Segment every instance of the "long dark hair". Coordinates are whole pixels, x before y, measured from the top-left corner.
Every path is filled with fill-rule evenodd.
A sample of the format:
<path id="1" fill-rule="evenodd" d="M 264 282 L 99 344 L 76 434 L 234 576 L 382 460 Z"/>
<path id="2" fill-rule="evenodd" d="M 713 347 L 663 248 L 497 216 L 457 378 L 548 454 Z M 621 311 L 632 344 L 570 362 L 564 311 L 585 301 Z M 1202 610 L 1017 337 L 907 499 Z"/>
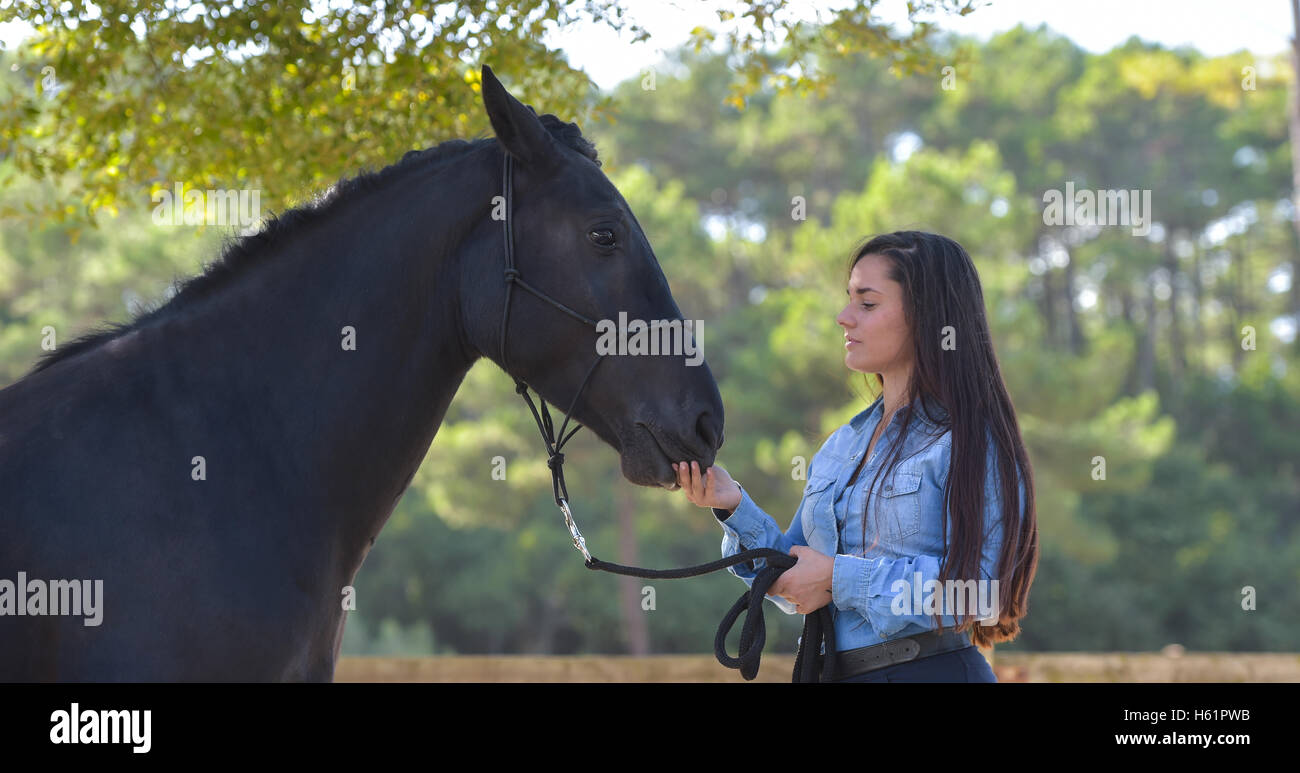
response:
<path id="1" fill-rule="evenodd" d="M 957 620 L 956 630 L 970 629 L 973 643 L 984 648 L 995 642 L 1014 640 L 1020 633 L 1019 619 L 1025 615 L 1039 554 L 1032 471 L 1013 407 L 996 359 L 986 318 L 981 284 L 972 259 L 959 243 L 942 235 L 913 231 L 902 231 L 873 237 L 854 250 L 849 273 L 864 256 L 879 255 L 889 261 L 888 277 L 902 286 L 905 318 L 913 340 L 913 371 L 902 409 L 901 429 L 867 491 L 868 512 L 878 480 L 895 467 L 913 418 L 913 404 L 919 404 L 926 415 L 952 434 L 951 464 L 944 492 L 943 534 L 945 557 L 939 581 L 979 579 L 984 537 L 984 487 L 989 438 L 995 446 L 1004 507 L 1001 516 L 1003 542 L 997 565 L 999 619 L 996 625 L 983 625 L 967 614 Z M 1024 483 L 1026 502 L 1020 503 L 1019 481 Z M 866 544 L 866 515 L 864 511 L 862 543 Z M 930 412 L 934 402 L 947 413 Z M 884 376 L 875 374 L 883 394 Z M 945 338 L 956 346 L 942 346 Z M 951 519 L 952 541 L 947 538 Z"/>

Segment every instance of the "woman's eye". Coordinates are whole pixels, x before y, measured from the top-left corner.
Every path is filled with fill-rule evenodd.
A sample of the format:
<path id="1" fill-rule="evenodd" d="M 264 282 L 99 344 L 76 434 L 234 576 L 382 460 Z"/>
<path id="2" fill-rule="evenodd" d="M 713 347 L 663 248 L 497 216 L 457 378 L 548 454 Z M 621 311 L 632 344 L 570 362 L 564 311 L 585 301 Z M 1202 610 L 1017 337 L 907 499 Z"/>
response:
<path id="1" fill-rule="evenodd" d="M 867 303 L 862 303 L 864 304 L 860 304 L 865 308 L 870 309 L 874 308 L 877 304 Z"/>
<path id="2" fill-rule="evenodd" d="M 610 229 L 597 229 L 589 232 L 588 236 L 591 241 L 599 246 L 606 247 L 612 247 L 616 245 L 615 233 Z"/>

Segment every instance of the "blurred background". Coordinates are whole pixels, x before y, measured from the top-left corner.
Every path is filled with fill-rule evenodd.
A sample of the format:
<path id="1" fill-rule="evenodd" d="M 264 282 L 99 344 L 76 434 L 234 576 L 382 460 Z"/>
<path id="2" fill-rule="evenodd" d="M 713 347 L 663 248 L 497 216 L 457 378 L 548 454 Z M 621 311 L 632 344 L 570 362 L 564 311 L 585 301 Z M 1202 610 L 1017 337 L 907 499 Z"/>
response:
<path id="1" fill-rule="evenodd" d="M 22 378 L 39 355 L 46 325 L 66 341 L 104 321 L 120 321 L 167 298 L 173 279 L 200 271 L 237 228 L 155 224 L 156 192 L 183 188 L 257 189 L 266 210 L 304 205 L 333 182 L 449 138 L 490 135 L 478 96 L 479 63 L 487 63 L 521 101 L 579 124 L 643 226 L 686 318 L 704 320 L 702 345 L 727 407 L 726 441 L 718 460 L 785 529 L 804 489 L 798 472 L 829 434 L 876 398 L 865 378 L 844 368 L 839 313 L 852 247 L 868 235 L 902 229 L 932 230 L 959 240 L 978 265 L 998 357 L 1034 464 L 1042 555 L 1020 639 L 996 647 L 995 664 L 1034 664 L 1028 678 L 1148 678 L 1163 665 L 1124 666 L 1123 654 L 1240 653 L 1237 676 L 1247 653 L 1295 653 L 1300 637 L 1300 258 L 1293 143 L 1297 135 L 1291 5 L 1272 1 L 1229 10 L 1211 3 L 1097 4 L 1005 2 L 884 3 L 680 3 L 560 2 L 195 4 L 0 2 L 0 385 Z M 564 531 L 533 420 L 506 375 L 485 359 L 471 371 L 418 474 L 358 574 L 344 656 L 559 655 L 701 656 L 690 678 L 738 679 L 708 656 L 718 621 L 745 586 L 731 575 L 651 583 L 587 571 Z M 675 493 L 633 487 L 621 478 L 615 453 L 583 431 L 565 448 L 574 511 L 595 556 L 662 569 L 716 559 L 722 534 L 712 515 Z M 1069 190 L 1150 191 L 1150 229 L 1060 223 L 1045 215 L 1045 194 Z M 769 606 L 766 675 L 785 680 L 802 620 Z M 1065 676 L 1036 656 L 1070 652 L 1097 655 Z M 506 480 L 493 479 L 494 457 L 506 460 Z M 1293 665 L 1264 678 L 1297 679 Z"/>

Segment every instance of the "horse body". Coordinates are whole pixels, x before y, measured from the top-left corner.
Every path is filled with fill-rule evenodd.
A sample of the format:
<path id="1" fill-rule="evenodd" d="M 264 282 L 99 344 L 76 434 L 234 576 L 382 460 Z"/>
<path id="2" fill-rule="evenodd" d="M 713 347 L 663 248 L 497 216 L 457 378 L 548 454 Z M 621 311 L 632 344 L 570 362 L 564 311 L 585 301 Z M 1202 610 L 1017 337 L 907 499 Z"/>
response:
<path id="1" fill-rule="evenodd" d="M 18 634 L 37 617 L 0 616 L 0 680 L 24 675 L 77 680 L 106 673 L 123 678 L 329 678 L 341 630 L 343 592 L 424 454 L 471 362 L 455 337 L 455 282 L 437 275 L 452 256 L 410 262 L 405 271 L 374 269 L 421 253 L 409 248 L 420 240 L 398 221 L 381 241 L 351 245 L 341 219 L 266 258 L 241 294 L 213 294 L 183 316 L 143 327 L 68 360 L 57 362 L 0 392 L 0 416 L 6 417 L 0 453 L 0 567 L 23 569 L 30 578 L 92 578 L 104 580 L 104 621 L 90 628 L 77 618 L 49 618 L 38 638 Z M 355 328 L 356 350 L 343 350 L 341 328 Z M 383 207 L 404 194 L 400 186 L 374 202 Z M 255 306 L 242 298 L 277 298 L 276 303 Z M 248 663 L 230 659 L 231 652 L 255 653 Z M 203 479 L 195 480 L 195 457 L 203 457 Z M 152 620 L 154 626 L 123 626 L 121 622 Z"/>
<path id="2" fill-rule="evenodd" d="M 485 99 L 499 141 L 480 140 L 439 163 L 402 162 L 312 217 L 255 241 L 232 276 L 202 279 L 160 310 L 121 331 L 67 352 L 0 392 L 0 578 L 103 580 L 102 623 L 87 627 L 83 617 L 0 615 L 0 680 L 330 680 L 339 650 L 345 617 L 343 594 L 424 456 L 467 370 L 481 357 L 498 358 L 493 346 L 502 300 L 499 222 L 491 218 L 502 151 L 526 162 L 535 212 L 517 217 L 515 231 L 535 247 L 520 257 L 536 273 L 549 253 L 559 265 L 574 245 L 547 234 L 559 217 L 542 205 L 541 192 L 561 174 L 548 131 L 485 70 Z M 622 454 L 625 475 L 636 484 L 669 486 L 673 476 L 665 452 L 710 463 L 721 440 L 722 405 L 708 367 L 690 368 L 635 357 L 612 367 L 599 394 L 583 400 L 574 415 Z M 553 402 L 565 399 L 594 348 L 589 335 L 539 304 L 522 307 L 509 326 L 543 342 L 510 350 L 512 371 Z M 602 297 L 598 276 L 587 284 L 589 298 L 571 295 L 585 285 L 561 274 L 538 277 L 575 300 L 648 314 L 680 314 L 637 227 L 626 267 L 608 267 L 605 287 L 625 288 Z M 590 182 L 596 165 L 567 172 Z M 356 348 L 342 345 L 348 327 Z M 647 391 L 658 379 L 666 394 Z"/>

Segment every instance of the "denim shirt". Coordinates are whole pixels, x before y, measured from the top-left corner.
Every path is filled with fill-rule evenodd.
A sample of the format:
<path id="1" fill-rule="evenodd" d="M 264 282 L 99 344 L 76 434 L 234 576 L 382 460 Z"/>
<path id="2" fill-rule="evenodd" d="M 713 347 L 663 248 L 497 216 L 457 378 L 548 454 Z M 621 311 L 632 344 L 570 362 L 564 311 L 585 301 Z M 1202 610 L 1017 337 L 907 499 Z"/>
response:
<path id="1" fill-rule="evenodd" d="M 851 486 L 847 485 L 884 413 L 880 398 L 833 433 L 813 458 L 800 504 L 786 532 L 742 490 L 742 501 L 730 516 L 719 508 L 712 508 L 724 531 L 722 553 L 725 558 L 746 549 L 769 547 L 788 553 L 793 545 L 805 545 L 834 558 L 830 606 L 834 624 L 836 649 L 840 652 L 934 630 L 934 618 L 923 604 L 912 604 L 910 611 L 894 597 L 906 595 L 919 602 L 926 580 L 938 580 L 943 560 L 942 500 L 951 460 L 951 433 L 938 424 L 947 418 L 943 408 L 929 401 L 930 417 L 921 408 L 921 400 L 914 403 L 911 424 L 894 472 L 876 483 L 875 504 L 867 521 L 866 545 L 878 538 L 874 548 L 865 551 L 862 536 L 866 489 L 888 457 L 888 450 L 901 428 L 903 409 L 897 410 Z M 988 438 L 985 486 L 985 539 L 980 563 L 982 580 L 994 579 L 1002 540 L 1000 479 L 991 434 Z M 766 561 L 758 559 L 727 568 L 749 586 Z M 794 603 L 770 594 L 766 598 L 788 614 L 797 614 Z M 957 623 L 956 610 L 945 604 L 942 619 L 947 631 Z M 964 619 L 979 619 L 979 610 L 965 607 Z M 1022 507 L 1024 502 L 1024 481 L 1019 479 Z M 979 593 L 992 593 L 991 585 Z M 894 586 L 900 579 L 909 585 Z"/>

